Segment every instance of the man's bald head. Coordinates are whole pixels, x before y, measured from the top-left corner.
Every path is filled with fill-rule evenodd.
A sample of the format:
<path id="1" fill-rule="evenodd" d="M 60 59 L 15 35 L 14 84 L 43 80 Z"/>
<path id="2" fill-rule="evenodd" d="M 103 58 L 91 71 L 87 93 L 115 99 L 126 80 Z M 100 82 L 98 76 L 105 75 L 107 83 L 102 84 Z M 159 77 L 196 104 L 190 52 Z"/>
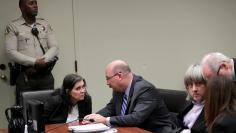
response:
<path id="1" fill-rule="evenodd" d="M 125 61 L 119 60 L 115 60 L 113 61 L 107 65 L 106 70 L 107 72 L 108 70 L 111 71 L 113 73 L 118 73 L 119 72 L 126 73 L 130 73 L 131 71 L 130 67 L 128 65 Z"/>

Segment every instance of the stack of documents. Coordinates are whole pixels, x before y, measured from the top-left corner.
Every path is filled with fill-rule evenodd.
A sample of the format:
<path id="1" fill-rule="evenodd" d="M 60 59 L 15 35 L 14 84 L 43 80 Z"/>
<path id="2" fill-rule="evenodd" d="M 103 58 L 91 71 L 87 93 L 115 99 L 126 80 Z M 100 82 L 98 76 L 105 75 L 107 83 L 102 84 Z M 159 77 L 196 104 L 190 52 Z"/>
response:
<path id="1" fill-rule="evenodd" d="M 70 126 L 69 125 L 68 130 L 74 133 L 93 132 L 97 132 L 104 131 L 109 129 L 109 127 L 101 123 L 97 123 L 97 124 L 80 125 L 76 126 Z"/>

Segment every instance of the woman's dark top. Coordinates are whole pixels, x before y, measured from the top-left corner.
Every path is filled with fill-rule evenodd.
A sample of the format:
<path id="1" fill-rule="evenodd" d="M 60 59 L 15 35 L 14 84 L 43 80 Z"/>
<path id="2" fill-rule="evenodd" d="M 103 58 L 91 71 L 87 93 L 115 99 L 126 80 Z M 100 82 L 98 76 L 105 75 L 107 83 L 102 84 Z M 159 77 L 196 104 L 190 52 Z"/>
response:
<path id="1" fill-rule="evenodd" d="M 226 111 L 224 113 L 223 111 L 221 117 L 217 118 L 212 127 L 212 133 L 236 133 L 236 112 L 232 113 L 230 113 Z"/>

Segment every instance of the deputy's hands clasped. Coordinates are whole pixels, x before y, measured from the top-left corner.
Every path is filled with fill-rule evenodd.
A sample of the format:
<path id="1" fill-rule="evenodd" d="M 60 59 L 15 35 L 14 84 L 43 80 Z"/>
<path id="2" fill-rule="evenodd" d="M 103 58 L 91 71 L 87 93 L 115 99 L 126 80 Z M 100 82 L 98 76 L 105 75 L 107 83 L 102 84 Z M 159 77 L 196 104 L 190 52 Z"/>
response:
<path id="1" fill-rule="evenodd" d="M 38 68 L 41 69 L 46 67 L 47 65 L 45 61 L 45 60 L 44 56 L 43 58 L 40 58 L 36 59 L 35 65 L 37 69 Z"/>

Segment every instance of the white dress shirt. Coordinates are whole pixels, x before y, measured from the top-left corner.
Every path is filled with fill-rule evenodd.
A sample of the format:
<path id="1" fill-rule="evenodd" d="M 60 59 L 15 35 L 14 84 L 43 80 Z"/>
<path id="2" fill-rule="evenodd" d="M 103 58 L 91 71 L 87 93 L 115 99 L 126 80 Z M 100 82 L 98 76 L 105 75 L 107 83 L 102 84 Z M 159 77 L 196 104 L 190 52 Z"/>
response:
<path id="1" fill-rule="evenodd" d="M 68 114 L 66 123 L 77 120 L 79 117 L 79 113 L 78 106 L 77 103 L 74 107 L 73 105 L 71 112 L 69 113 Z"/>
<path id="2" fill-rule="evenodd" d="M 202 110 L 204 106 L 204 101 L 200 103 L 193 102 L 193 106 L 191 110 L 184 116 L 184 125 L 188 127 L 190 129 L 191 129 L 193 125 L 202 111 Z"/>

